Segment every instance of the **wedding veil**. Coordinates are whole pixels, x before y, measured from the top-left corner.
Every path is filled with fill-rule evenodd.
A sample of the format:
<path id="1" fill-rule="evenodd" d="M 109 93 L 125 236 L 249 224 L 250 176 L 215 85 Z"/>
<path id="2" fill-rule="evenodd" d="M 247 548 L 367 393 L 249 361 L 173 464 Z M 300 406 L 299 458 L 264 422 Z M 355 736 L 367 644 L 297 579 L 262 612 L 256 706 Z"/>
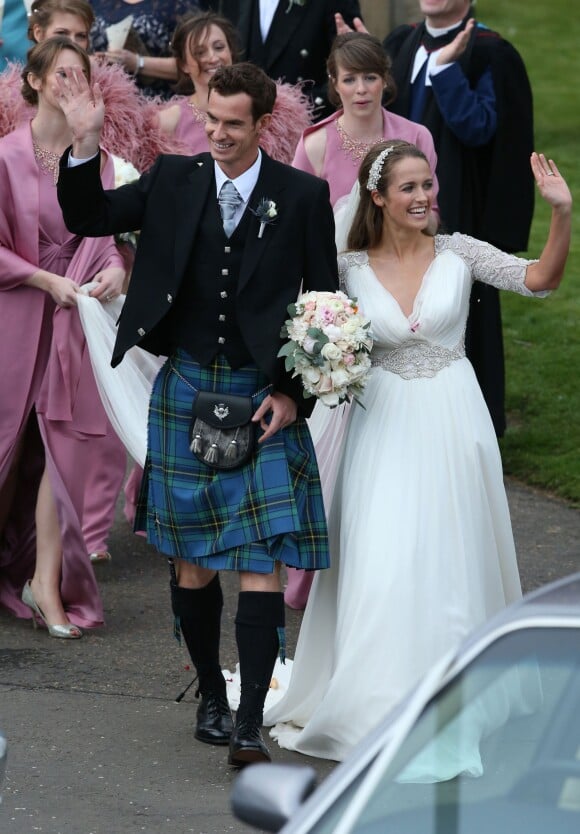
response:
<path id="1" fill-rule="evenodd" d="M 145 462 L 147 443 L 147 425 L 149 401 L 153 382 L 165 358 L 155 356 L 135 346 L 127 352 L 122 362 L 114 369 L 110 364 L 117 332 L 116 324 L 125 300 L 124 294 L 104 304 L 97 299 L 89 297 L 88 293 L 97 284 L 91 283 L 82 286 L 77 296 L 79 313 L 89 352 L 97 387 L 105 410 L 114 430 L 133 459 L 143 468 Z"/>
<path id="2" fill-rule="evenodd" d="M 355 182 L 349 194 L 339 198 L 334 208 L 335 224 L 335 240 L 338 254 L 347 251 L 347 245 L 348 235 L 354 219 L 360 200 L 360 187 L 357 179 Z"/>

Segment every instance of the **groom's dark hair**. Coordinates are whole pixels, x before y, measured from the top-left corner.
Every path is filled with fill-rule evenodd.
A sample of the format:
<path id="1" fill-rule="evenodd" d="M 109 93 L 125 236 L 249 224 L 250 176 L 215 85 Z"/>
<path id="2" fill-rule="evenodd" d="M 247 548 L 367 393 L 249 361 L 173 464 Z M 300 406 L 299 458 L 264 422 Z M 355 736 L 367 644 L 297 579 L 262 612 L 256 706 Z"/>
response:
<path id="1" fill-rule="evenodd" d="M 213 90 L 220 95 L 225 97 L 243 93 L 247 94 L 252 99 L 252 117 L 255 122 L 267 113 L 272 113 L 276 98 L 276 84 L 261 68 L 249 62 L 242 62 L 228 66 L 223 66 L 217 69 L 208 84 L 208 96 Z"/>

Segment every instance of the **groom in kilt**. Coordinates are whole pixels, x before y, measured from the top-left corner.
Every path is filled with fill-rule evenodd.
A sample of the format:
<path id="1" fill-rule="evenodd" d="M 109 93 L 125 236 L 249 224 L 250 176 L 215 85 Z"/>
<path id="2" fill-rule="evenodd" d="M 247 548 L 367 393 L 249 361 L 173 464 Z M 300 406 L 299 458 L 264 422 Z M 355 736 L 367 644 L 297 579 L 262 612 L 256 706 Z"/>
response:
<path id="1" fill-rule="evenodd" d="M 99 140 L 104 114 L 101 92 L 73 68 L 64 70 L 57 95 L 75 139 L 62 159 L 58 193 L 68 229 L 82 236 L 101 236 L 141 229 L 130 286 L 121 316 L 112 363 L 114 367 L 134 344 L 168 358 L 155 381 L 150 402 L 147 457 L 135 526 L 171 561 L 171 607 L 196 669 L 201 700 L 197 713 L 195 735 L 201 742 L 229 745 L 229 761 L 234 767 L 271 758 L 261 735 L 263 707 L 278 652 L 283 654 L 284 606 L 280 583 L 280 564 L 309 569 L 328 567 L 328 543 L 321 489 L 313 446 L 305 420 L 312 410 L 312 401 L 304 400 L 301 383 L 286 372 L 278 353 L 281 346 L 280 329 L 300 290 L 336 290 L 337 266 L 333 218 L 326 182 L 271 160 L 259 147 L 260 135 L 271 121 L 276 92 L 275 83 L 255 65 L 247 63 L 218 69 L 209 83 L 207 131 L 210 152 L 191 157 L 161 156 L 140 180 L 113 191 L 101 190 Z M 253 426 L 258 439 L 250 461 L 232 470 L 217 470 L 191 453 L 192 408 L 198 392 L 252 396 Z M 239 571 L 240 589 L 235 624 L 241 676 L 241 697 L 234 727 L 219 658 L 222 602 L 220 570 Z"/>

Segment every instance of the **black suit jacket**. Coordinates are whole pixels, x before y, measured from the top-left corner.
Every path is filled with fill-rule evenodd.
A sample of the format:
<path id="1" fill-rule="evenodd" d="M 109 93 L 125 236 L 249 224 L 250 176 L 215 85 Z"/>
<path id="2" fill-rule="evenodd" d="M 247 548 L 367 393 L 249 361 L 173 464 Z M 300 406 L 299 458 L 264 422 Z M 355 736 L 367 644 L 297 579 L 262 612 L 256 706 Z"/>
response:
<path id="1" fill-rule="evenodd" d="M 153 353 L 166 356 L 173 348 L 167 314 L 172 308 L 188 265 L 204 203 L 211 189 L 215 189 L 214 163 L 208 152 L 194 157 L 160 156 L 151 170 L 134 183 L 112 191 L 103 191 L 100 179 L 98 158 L 74 168 L 66 167 L 68 150 L 63 157 L 58 186 L 58 195 L 67 228 L 82 236 L 102 236 L 141 229 L 128 295 L 119 322 L 119 329 L 112 359 L 113 367 L 121 361 L 125 352 L 136 344 Z M 295 300 L 300 290 L 336 290 L 338 285 L 336 249 L 334 239 L 334 221 L 326 182 L 272 160 L 264 152 L 258 180 L 248 206 L 255 209 L 262 197 L 275 201 L 278 213 L 274 222 L 266 226 L 262 238 L 258 237 L 260 223 L 257 217 L 251 216 L 237 288 L 236 311 L 239 328 L 251 355 L 276 389 L 292 396 L 299 405 L 301 413 L 308 414 L 315 403 L 303 400 L 301 383 L 285 372 L 283 360 L 276 357 L 281 344 L 280 329 L 287 316 L 287 306 Z"/>
<path id="2" fill-rule="evenodd" d="M 287 83 L 311 82 L 304 89 L 321 109 L 317 111 L 317 118 L 335 110 L 328 103 L 326 96 L 326 61 L 336 34 L 334 14 L 339 11 L 350 26 L 354 18 L 361 15 L 358 0 L 305 0 L 303 5 L 285 0 L 280 0 L 263 48 L 257 47 L 252 29 L 259 24 L 258 0 L 240 0 L 237 27 L 240 34 L 243 50 L 243 58 L 261 66 L 269 76 L 276 80 L 281 79 Z"/>

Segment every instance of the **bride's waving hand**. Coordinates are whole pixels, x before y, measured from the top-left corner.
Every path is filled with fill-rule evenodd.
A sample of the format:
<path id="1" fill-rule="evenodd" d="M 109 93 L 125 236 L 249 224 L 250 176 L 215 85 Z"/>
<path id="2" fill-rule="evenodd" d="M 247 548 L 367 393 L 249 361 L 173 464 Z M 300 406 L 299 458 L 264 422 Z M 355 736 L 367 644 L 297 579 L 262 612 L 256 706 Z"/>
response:
<path id="1" fill-rule="evenodd" d="M 530 265 L 527 271 L 525 284 L 532 291 L 557 289 L 561 281 L 570 245 L 572 198 L 567 184 L 553 161 L 540 154 L 534 152 L 530 160 L 532 169 L 540 194 L 552 207 L 552 214 L 548 238 L 538 262 Z"/>

